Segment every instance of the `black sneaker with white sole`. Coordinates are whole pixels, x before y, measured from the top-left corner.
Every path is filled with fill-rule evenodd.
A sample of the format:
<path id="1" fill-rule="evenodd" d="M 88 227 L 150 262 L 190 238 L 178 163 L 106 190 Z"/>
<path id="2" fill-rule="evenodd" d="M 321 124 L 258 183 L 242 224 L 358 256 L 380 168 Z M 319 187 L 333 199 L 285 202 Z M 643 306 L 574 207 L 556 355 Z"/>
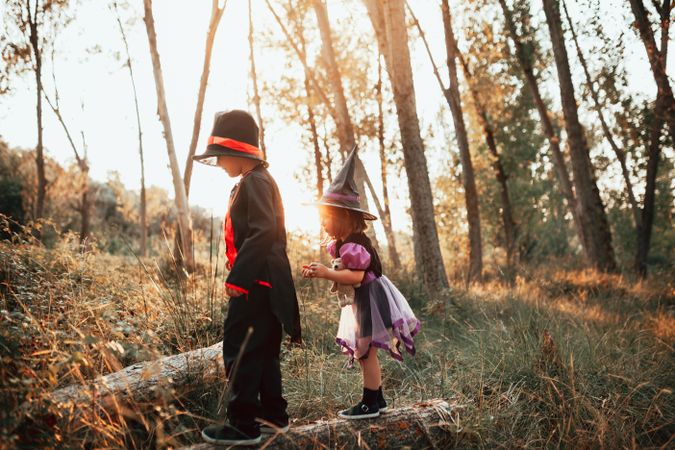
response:
<path id="1" fill-rule="evenodd" d="M 380 413 L 384 413 L 388 411 L 388 406 L 386 401 L 383 396 L 382 390 L 381 386 L 378 391 L 377 400 L 378 405 Z"/>
<path id="2" fill-rule="evenodd" d="M 223 425 L 210 425 L 203 429 L 201 434 L 204 440 L 209 443 L 217 445 L 231 445 L 229 446 L 239 445 L 243 446 L 250 445 L 255 445 L 260 443 L 262 439 L 260 432 L 250 434 L 246 434 L 228 424 Z"/>
<path id="3" fill-rule="evenodd" d="M 356 405 L 348 409 L 338 412 L 339 417 L 346 419 L 366 419 L 378 417 L 380 415 L 380 411 L 376 402 L 374 405 L 368 405 L 362 401 Z"/>

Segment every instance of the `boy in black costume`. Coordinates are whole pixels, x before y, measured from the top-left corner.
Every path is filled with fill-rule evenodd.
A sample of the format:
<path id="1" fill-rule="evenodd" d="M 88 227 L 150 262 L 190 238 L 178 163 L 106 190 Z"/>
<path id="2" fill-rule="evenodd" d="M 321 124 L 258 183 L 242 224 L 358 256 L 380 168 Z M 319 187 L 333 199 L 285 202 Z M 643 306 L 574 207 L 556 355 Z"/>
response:
<path id="1" fill-rule="evenodd" d="M 223 425 L 210 425 L 201 432 L 207 442 L 224 445 L 249 445 L 261 442 L 261 434 L 288 431 L 287 403 L 283 397 L 279 358 L 283 330 L 296 342 L 300 341 L 299 309 L 289 261 L 286 252 L 286 236 L 283 206 L 277 185 L 267 170 L 268 165 L 258 147 L 258 128 L 253 117 L 243 111 L 233 110 L 217 114 L 207 149 L 203 154 L 195 156 L 193 160 L 223 168 L 231 177 L 242 176 L 239 182 L 232 190 L 224 226 L 224 234 L 229 274 L 225 283 L 226 292 L 230 298 L 228 311 L 224 326 L 223 353 L 225 368 L 231 387 L 227 411 L 228 422 Z M 234 364 L 250 326 L 253 330 L 236 373 L 232 373 Z M 262 427 L 257 419 L 263 419 Z"/>

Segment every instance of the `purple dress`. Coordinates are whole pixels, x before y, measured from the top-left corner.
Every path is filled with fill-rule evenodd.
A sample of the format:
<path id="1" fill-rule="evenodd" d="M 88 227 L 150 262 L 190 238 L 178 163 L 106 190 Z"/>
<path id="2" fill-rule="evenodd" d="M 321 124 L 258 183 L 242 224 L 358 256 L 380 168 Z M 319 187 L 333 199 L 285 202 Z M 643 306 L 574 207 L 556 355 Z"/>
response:
<path id="1" fill-rule="evenodd" d="M 415 354 L 413 336 L 420 330 L 420 322 L 415 316 L 405 298 L 386 276 L 378 276 L 375 272 L 368 270 L 371 265 L 371 254 L 367 248 L 355 242 L 345 242 L 340 246 L 339 255 L 345 267 L 352 270 L 366 270 L 361 286 L 355 289 L 355 302 L 342 308 L 336 341 L 342 348 L 342 352 L 350 356 L 350 365 L 354 358 L 360 359 L 366 358 L 371 346 L 387 350 L 394 359 L 402 361 L 401 343 L 411 355 Z M 336 253 L 337 241 L 331 241 L 326 248 L 333 258 L 337 257 Z"/>

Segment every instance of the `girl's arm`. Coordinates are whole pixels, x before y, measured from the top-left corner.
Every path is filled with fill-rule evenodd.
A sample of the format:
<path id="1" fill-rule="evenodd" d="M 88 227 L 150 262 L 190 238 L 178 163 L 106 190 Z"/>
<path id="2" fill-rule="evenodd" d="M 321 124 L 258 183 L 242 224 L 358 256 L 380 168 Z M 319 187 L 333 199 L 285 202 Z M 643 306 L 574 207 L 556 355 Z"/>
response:
<path id="1" fill-rule="evenodd" d="M 304 266 L 302 273 L 307 278 L 322 278 L 339 283 L 339 284 L 352 285 L 361 283 L 366 271 L 345 269 L 337 271 L 327 267 L 320 263 L 314 262 L 308 266 Z"/>

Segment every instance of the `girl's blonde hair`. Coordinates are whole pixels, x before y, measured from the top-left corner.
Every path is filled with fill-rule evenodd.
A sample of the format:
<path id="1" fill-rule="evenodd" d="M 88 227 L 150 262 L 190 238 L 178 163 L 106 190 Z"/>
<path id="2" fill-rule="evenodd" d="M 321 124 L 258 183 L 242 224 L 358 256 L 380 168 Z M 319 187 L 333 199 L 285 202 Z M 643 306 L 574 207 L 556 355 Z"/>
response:
<path id="1" fill-rule="evenodd" d="M 327 217 L 336 224 L 335 231 L 338 236 L 332 236 L 333 239 L 339 239 L 354 234 L 363 232 L 368 228 L 362 212 L 356 211 L 344 208 L 328 206 L 321 206 L 320 211 L 321 215 Z"/>

